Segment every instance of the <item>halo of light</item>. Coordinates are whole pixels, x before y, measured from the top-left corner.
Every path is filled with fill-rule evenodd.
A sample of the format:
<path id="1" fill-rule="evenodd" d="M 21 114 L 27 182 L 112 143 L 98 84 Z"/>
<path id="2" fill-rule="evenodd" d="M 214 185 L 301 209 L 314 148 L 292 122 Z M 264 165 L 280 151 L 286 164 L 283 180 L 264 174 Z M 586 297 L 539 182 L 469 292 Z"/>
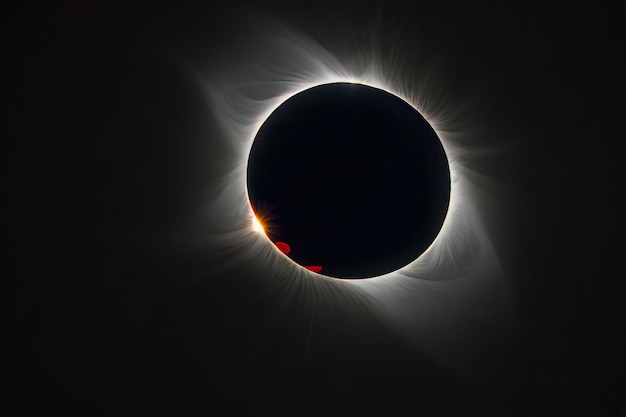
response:
<path id="1" fill-rule="evenodd" d="M 477 367 L 480 361 L 475 356 L 469 366 L 464 352 L 476 352 L 478 341 L 473 335 L 493 326 L 493 320 L 508 302 L 508 286 L 479 209 L 479 203 L 485 204 L 484 185 L 490 181 L 472 170 L 473 163 L 493 151 L 470 142 L 480 129 L 467 124 L 467 110 L 476 105 L 472 97 L 460 98 L 445 89 L 445 76 L 437 71 L 436 63 L 425 65 L 428 69 L 409 74 L 396 71 L 400 63 L 379 58 L 377 47 L 363 48 L 355 56 L 339 59 L 304 33 L 285 27 L 268 17 L 256 15 L 246 23 L 248 37 L 237 41 L 237 54 L 215 58 L 221 63 L 217 69 L 196 68 L 220 128 L 219 146 L 227 148 L 231 158 L 215 182 L 211 199 L 203 215 L 211 219 L 207 234 L 210 244 L 220 248 L 222 268 L 260 263 L 277 285 L 297 286 L 306 293 L 318 292 L 327 297 L 367 300 L 371 313 L 392 330 L 412 341 L 421 350 L 447 365 L 458 368 Z M 422 255 L 404 268 L 378 277 L 349 281 L 318 275 L 299 266 L 272 244 L 267 237 L 250 227 L 255 217 L 250 206 L 246 181 L 247 159 L 257 131 L 270 114 L 286 100 L 302 91 L 318 85 L 339 82 L 359 83 L 381 89 L 402 98 L 427 119 L 440 139 L 449 161 L 451 190 L 448 212 L 439 235 Z"/>

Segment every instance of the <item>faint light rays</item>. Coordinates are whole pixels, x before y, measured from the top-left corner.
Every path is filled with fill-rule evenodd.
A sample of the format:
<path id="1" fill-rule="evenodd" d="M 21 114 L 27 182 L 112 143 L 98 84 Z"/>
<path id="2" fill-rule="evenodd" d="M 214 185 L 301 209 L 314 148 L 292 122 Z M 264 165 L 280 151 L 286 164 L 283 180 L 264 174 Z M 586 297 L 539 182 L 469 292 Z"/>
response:
<path id="1" fill-rule="evenodd" d="M 474 350 L 479 341 L 473 335 L 493 325 L 508 293 L 498 259 L 479 212 L 477 199 L 482 185 L 480 176 L 472 175 L 472 165 L 490 150 L 481 142 L 468 152 L 468 144 L 476 135 L 468 114 L 477 104 L 449 93 L 450 86 L 436 64 L 424 64 L 412 71 L 401 63 L 406 50 L 393 51 L 394 63 L 385 62 L 373 52 L 369 57 L 362 48 L 357 55 L 342 60 L 332 55 L 305 34 L 290 30 L 263 16 L 263 26 L 258 22 L 248 30 L 249 37 L 230 45 L 237 51 L 216 70 L 202 74 L 212 109 L 221 126 L 221 139 L 235 157 L 233 163 L 225 167 L 220 183 L 221 191 L 206 207 L 207 238 L 211 247 L 223 249 L 212 254 L 215 263 L 224 262 L 221 271 L 241 271 L 243 264 L 253 267 L 270 288 L 282 288 L 284 297 L 308 300 L 296 308 L 311 319 L 306 321 L 313 327 L 322 304 L 326 309 L 335 303 L 353 303 L 367 309 L 384 325 L 415 343 L 420 349 L 452 367 L 463 368 L 464 348 Z M 412 263 L 397 271 L 378 277 L 351 281 L 339 280 L 309 272 L 280 252 L 264 235 L 253 232 L 249 224 L 254 215 L 250 206 L 245 178 L 249 152 L 257 131 L 270 114 L 289 97 L 313 86 L 336 82 L 360 83 L 388 91 L 402 98 L 424 115 L 438 134 L 448 158 L 451 177 L 451 193 L 448 213 L 440 233 L 427 251 Z"/>

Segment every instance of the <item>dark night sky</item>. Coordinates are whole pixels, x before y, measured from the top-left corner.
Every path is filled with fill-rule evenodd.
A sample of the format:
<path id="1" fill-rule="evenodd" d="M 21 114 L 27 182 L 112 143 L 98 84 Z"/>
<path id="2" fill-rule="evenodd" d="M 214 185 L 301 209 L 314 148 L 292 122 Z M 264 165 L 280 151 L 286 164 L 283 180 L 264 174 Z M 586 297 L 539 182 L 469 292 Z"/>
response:
<path id="1" fill-rule="evenodd" d="M 410 58 L 393 66 L 402 79 L 413 67 L 432 68 L 443 82 L 432 90 L 471 104 L 459 111 L 472 136 L 459 138 L 468 152 L 485 147 L 492 152 L 471 167 L 497 205 L 480 206 L 512 290 L 510 336 L 475 334 L 493 347 L 493 361 L 480 362 L 479 371 L 469 376 L 456 374 L 370 316 L 367 299 L 314 299 L 311 285 L 272 286 L 271 267 L 253 252 L 241 266 L 238 255 L 201 245 L 202 231 L 188 228 L 202 204 L 218 199 L 219 171 L 237 157 L 220 139 L 219 114 L 186 69 L 196 62 L 212 69 L 241 52 L 237 47 L 248 29 L 237 20 L 237 1 L 227 8 L 203 1 L 169 7 L 92 6 L 74 1 L 62 6 L 32 4 L 10 14 L 8 110 L 9 117 L 5 169 L 9 248 L 3 276 L 8 278 L 8 367 L 7 416 L 117 415 L 488 416 L 624 416 L 626 412 L 626 363 L 623 250 L 622 156 L 625 127 L 625 8 L 618 2 L 516 2 L 496 5 L 449 0 L 414 2 L 257 2 L 258 8 L 303 31 L 339 58 L 377 38 L 381 56 L 392 60 L 397 49 Z M 206 225 L 218 227 L 220 214 L 211 214 Z M 383 36 L 392 26 L 397 36 L 391 40 Z"/>

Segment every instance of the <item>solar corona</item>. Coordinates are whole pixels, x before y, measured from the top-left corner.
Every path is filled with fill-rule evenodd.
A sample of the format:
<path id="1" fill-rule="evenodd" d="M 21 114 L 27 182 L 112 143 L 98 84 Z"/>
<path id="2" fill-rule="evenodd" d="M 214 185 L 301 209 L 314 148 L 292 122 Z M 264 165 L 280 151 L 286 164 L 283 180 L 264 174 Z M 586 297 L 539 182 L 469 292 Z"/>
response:
<path id="1" fill-rule="evenodd" d="M 315 306 L 318 301 L 355 311 L 364 305 L 376 319 L 440 362 L 456 367 L 457 353 L 440 349 L 444 345 L 474 346 L 476 323 L 471 320 L 479 313 L 489 315 L 502 304 L 505 279 L 482 207 L 494 207 L 498 195 L 487 191 L 496 180 L 481 174 L 480 167 L 498 149 L 492 145 L 498 138 L 488 133 L 488 114 L 477 96 L 453 90 L 445 68 L 427 55 L 407 54 L 400 44 L 393 55 L 382 54 L 376 40 L 346 52 L 338 41 L 332 51 L 309 35 L 270 18 L 253 13 L 246 21 L 246 36 L 228 46 L 238 54 L 219 55 L 197 70 L 216 124 L 211 127 L 211 152 L 206 153 L 206 163 L 216 173 L 207 189 L 208 202 L 198 217 L 214 269 L 223 275 L 247 277 L 268 292 L 276 291 L 284 302 L 294 302 L 313 317 L 320 312 Z"/>

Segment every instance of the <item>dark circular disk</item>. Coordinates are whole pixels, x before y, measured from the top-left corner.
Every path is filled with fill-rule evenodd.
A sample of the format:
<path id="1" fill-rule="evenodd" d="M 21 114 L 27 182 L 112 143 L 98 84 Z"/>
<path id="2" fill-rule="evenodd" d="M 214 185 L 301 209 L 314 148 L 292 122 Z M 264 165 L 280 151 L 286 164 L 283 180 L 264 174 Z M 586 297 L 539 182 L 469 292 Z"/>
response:
<path id="1" fill-rule="evenodd" d="M 431 126 L 415 109 L 402 99 L 386 91 L 361 84 L 331 83 L 316 86 L 294 95 L 281 104 L 266 120 L 257 133 L 249 155 L 247 181 L 250 202 L 269 239 L 293 260 L 302 266 L 328 276 L 340 278 L 367 278 L 391 272 L 405 266 L 420 256 L 432 243 L 440 231 L 448 209 L 450 194 L 450 172 L 447 158 L 440 140 Z"/>

